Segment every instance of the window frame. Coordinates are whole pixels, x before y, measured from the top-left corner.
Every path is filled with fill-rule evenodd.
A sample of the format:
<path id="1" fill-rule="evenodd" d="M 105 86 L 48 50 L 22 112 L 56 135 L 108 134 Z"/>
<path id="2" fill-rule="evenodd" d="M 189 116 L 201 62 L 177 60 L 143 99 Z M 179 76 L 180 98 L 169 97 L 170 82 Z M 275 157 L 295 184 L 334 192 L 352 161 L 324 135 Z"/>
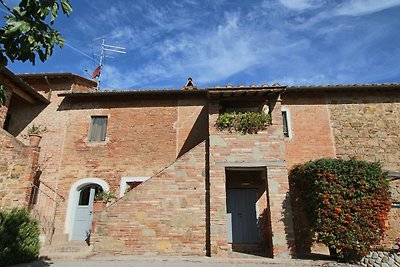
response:
<path id="1" fill-rule="evenodd" d="M 292 131 L 291 122 L 291 115 L 289 109 L 282 107 L 281 109 L 282 119 L 282 123 L 283 135 L 285 139 L 291 139 L 293 135 Z M 285 121 L 286 123 L 286 132 L 285 129 Z"/>
<path id="2" fill-rule="evenodd" d="M 88 142 L 92 143 L 101 142 L 99 143 L 104 142 L 107 140 L 107 136 L 108 124 L 109 116 L 107 115 L 91 115 L 90 118 L 90 123 L 88 135 Z M 104 132 L 104 137 L 103 135 L 99 138 L 100 140 L 96 139 L 98 138 L 93 138 L 94 124 L 94 120 L 98 118 L 105 118 L 105 122 L 104 127 L 105 127 Z"/>
<path id="3" fill-rule="evenodd" d="M 139 176 L 141 177 L 122 177 L 120 183 L 120 197 L 123 197 L 125 194 L 126 189 L 129 187 L 128 183 L 131 182 L 140 182 L 142 183 L 149 179 L 151 177 L 144 176 L 146 177 Z"/>

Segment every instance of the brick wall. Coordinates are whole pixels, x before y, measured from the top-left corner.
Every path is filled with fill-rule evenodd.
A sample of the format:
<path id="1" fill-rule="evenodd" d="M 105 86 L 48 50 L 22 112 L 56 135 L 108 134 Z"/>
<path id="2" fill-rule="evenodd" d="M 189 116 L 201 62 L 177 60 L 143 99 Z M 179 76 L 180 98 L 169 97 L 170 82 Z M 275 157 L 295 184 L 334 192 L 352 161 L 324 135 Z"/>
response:
<path id="1" fill-rule="evenodd" d="M 27 147 L 10 134 L 0 128 L 0 146 L 1 150 L 0 157 L 0 209 L 7 209 L 17 207 L 27 207 L 31 188 L 30 181 L 32 181 L 39 152 L 38 148 Z"/>
<path id="2" fill-rule="evenodd" d="M 288 111 L 290 127 L 289 137 L 285 137 L 286 158 L 289 170 L 296 164 L 304 163 L 304 162 L 325 157 L 335 157 L 335 147 L 329 117 L 329 109 L 326 103 L 323 93 L 303 94 L 293 94 L 288 92 L 283 95 L 283 99 L 282 106 Z"/>
<path id="3" fill-rule="evenodd" d="M 205 142 L 203 142 L 179 158 L 175 162 L 153 177 L 132 190 L 101 213 L 95 216 L 96 226 L 94 237 L 94 252 L 98 254 L 110 253 L 115 254 L 142 254 L 189 255 L 205 255 L 206 234 L 205 199 Z"/>
<path id="4" fill-rule="evenodd" d="M 258 217 L 265 212 L 270 213 L 270 217 L 273 235 L 272 239 L 273 253 L 274 257 L 288 257 L 291 252 L 289 248 L 293 245 L 294 235 L 293 237 L 291 215 L 283 216 L 284 213 L 290 214 L 290 203 L 287 199 L 288 195 L 288 184 L 286 164 L 285 160 L 281 110 L 281 105 L 280 100 L 277 101 L 271 100 L 273 104 L 270 111 L 272 115 L 272 125 L 257 134 L 245 135 L 220 131 L 214 126 L 219 114 L 220 102 L 214 100 L 209 104 L 210 162 L 210 217 L 211 255 L 225 255 L 233 248 L 227 243 L 226 200 L 226 181 L 225 172 L 226 168 L 242 168 L 263 167 L 267 173 L 267 194 L 257 202 Z"/>
<path id="5" fill-rule="evenodd" d="M 32 106 L 25 103 L 20 103 L 16 100 L 13 113 L 14 123 L 11 128 L 21 141 L 25 142 L 23 136 L 29 126 L 33 124 L 46 126 L 48 130 L 43 136 L 40 146 L 42 151 L 39 162 L 43 172 L 40 178 L 42 182 L 37 208 L 50 214 L 56 212 L 55 227 L 56 236 L 71 231 L 66 221 L 69 194 L 72 184 L 81 179 L 94 177 L 102 179 L 110 185 L 111 190 L 119 197 L 119 188 L 122 177 L 150 177 L 175 161 L 178 156 L 189 150 L 207 138 L 207 116 L 204 99 L 196 97 L 167 97 L 143 98 L 129 97 L 112 98 L 104 97 L 100 99 L 87 98 L 82 101 L 71 101 L 57 94 L 71 91 L 71 84 L 66 83 L 54 84 L 52 93 L 47 92 L 47 85 L 41 81 L 30 81 L 38 91 L 50 97 L 51 103 L 46 106 Z M 87 141 L 91 115 L 109 115 L 108 121 L 107 138 L 106 142 L 91 142 Z M 57 201 L 50 205 L 45 193 Z M 49 209 L 54 210 L 49 213 Z"/>

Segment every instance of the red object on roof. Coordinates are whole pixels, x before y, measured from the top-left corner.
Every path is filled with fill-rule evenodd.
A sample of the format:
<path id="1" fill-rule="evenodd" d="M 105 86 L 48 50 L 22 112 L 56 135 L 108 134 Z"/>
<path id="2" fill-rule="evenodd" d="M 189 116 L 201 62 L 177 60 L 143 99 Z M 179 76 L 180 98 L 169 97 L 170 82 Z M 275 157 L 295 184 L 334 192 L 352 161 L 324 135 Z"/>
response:
<path id="1" fill-rule="evenodd" d="M 94 71 L 91 76 L 91 78 L 95 78 L 100 76 L 101 70 L 101 65 L 99 65 Z"/>

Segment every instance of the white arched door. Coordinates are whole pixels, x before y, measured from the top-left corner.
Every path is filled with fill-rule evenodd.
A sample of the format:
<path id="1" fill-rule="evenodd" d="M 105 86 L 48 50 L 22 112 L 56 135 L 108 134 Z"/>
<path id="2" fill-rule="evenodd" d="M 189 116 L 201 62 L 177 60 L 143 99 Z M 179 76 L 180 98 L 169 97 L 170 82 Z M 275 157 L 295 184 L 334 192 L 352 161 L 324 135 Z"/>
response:
<path id="1" fill-rule="evenodd" d="M 99 190 L 102 190 L 100 186 L 96 184 L 91 184 L 84 186 L 78 190 L 78 198 L 76 202 L 75 213 L 72 228 L 71 240 L 87 240 L 89 237 L 91 232 L 91 228 L 93 216 L 93 203 L 95 195 Z"/>

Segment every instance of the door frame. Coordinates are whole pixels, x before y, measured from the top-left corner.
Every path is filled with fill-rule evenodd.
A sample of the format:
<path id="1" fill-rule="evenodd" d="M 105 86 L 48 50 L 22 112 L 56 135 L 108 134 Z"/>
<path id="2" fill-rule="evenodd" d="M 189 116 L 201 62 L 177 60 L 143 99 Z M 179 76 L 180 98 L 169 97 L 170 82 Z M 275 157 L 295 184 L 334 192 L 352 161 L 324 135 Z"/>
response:
<path id="1" fill-rule="evenodd" d="M 71 186 L 69 193 L 67 212 L 65 222 L 65 228 L 64 233 L 68 234 L 68 240 L 71 240 L 72 234 L 72 230 L 74 223 L 75 216 L 76 210 L 75 210 L 77 206 L 79 198 L 80 190 L 84 187 L 88 185 L 93 184 L 99 185 L 102 189 L 102 190 L 107 192 L 109 191 L 109 187 L 108 183 L 104 180 L 99 178 L 86 178 L 78 180 Z"/>

